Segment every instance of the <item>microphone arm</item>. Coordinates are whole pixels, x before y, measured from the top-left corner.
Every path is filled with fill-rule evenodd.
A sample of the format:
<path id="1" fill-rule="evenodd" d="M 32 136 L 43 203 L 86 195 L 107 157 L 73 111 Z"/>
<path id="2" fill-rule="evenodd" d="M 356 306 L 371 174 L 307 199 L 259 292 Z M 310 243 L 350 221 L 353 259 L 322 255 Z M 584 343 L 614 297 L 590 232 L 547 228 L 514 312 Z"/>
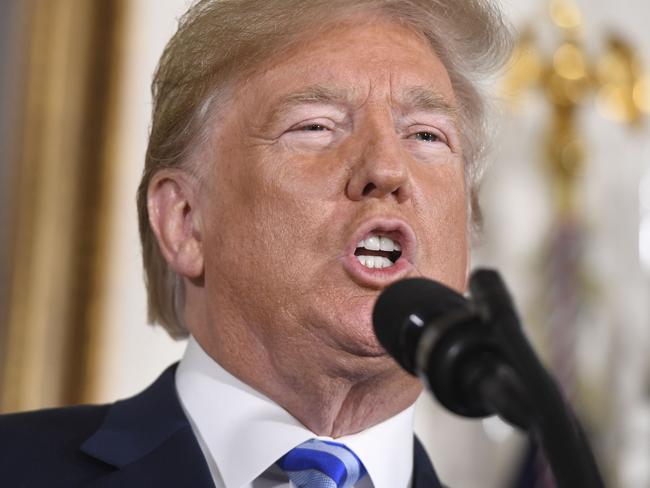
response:
<path id="1" fill-rule="evenodd" d="M 442 405 L 458 415 L 469 417 L 482 417 L 496 414 L 508 422 L 530 433 L 544 451 L 559 488 L 589 487 L 594 488 L 604 487 L 595 460 L 577 419 L 553 379 L 543 366 L 525 337 L 511 298 L 499 274 L 490 270 L 477 270 L 470 279 L 471 301 L 440 284 L 421 279 L 407 280 L 389 287 L 384 293 L 389 294 L 391 288 L 402 286 L 402 290 L 393 294 L 393 301 L 379 299 L 374 312 L 375 330 L 380 341 L 406 370 L 421 377 Z M 382 310 L 392 319 L 401 316 L 389 306 L 398 298 L 409 297 L 411 313 L 401 320 L 401 329 L 392 324 L 390 333 L 381 323 Z M 392 308 L 405 308 L 406 304 Z"/>
<path id="2" fill-rule="evenodd" d="M 570 406 L 563 397 L 556 383 L 545 369 L 524 335 L 511 298 L 499 274 L 493 271 L 482 270 L 475 273 L 470 280 L 470 290 L 483 321 L 492 324 L 495 336 L 508 365 L 512 365 L 509 371 L 518 381 L 519 390 L 511 390 L 516 395 L 503 395 L 516 401 L 527 400 L 529 429 L 543 449 L 550 464 L 559 487 L 595 487 L 604 486 L 592 453 L 577 419 L 574 415 Z M 494 388 L 489 383 L 500 383 L 496 375 L 483 385 L 487 390 L 486 400 L 494 402 L 502 401 L 500 388 Z"/>

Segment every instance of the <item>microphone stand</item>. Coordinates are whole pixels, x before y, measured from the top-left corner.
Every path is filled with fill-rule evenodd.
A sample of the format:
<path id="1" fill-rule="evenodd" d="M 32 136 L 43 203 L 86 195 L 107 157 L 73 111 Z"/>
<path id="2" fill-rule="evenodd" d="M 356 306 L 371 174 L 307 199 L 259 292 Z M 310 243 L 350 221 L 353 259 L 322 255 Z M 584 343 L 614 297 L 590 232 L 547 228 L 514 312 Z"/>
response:
<path id="1" fill-rule="evenodd" d="M 524 335 L 511 298 L 498 273 L 488 270 L 480 270 L 474 273 L 470 281 L 470 289 L 473 299 L 472 306 L 460 312 L 451 313 L 434 323 L 423 332 L 416 358 L 420 371 L 440 402 L 449 409 L 463 416 L 476 417 L 497 414 L 508 422 L 528 431 L 543 449 L 559 488 L 598 488 L 604 486 L 593 455 L 577 420 L 553 379 L 542 365 Z"/>

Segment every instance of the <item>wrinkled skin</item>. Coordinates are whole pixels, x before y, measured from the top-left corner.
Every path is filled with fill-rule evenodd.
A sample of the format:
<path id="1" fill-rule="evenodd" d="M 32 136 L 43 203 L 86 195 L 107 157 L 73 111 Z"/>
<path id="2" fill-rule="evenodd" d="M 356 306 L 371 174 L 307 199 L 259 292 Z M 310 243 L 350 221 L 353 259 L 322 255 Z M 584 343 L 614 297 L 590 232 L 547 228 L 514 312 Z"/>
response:
<path id="1" fill-rule="evenodd" d="M 186 324 L 205 350 L 226 369 L 279 403 L 317 434 L 337 436 L 362 430 L 395 414 L 414 402 L 421 388 L 418 381 L 402 372 L 377 343 L 371 325 L 371 309 L 381 289 L 397 278 L 422 275 L 441 281 L 458 290 L 464 290 L 467 272 L 467 203 L 455 97 L 446 69 L 424 40 L 404 27 L 376 18 L 374 22 L 338 25 L 303 42 L 277 59 L 272 59 L 236 89 L 217 121 L 203 179 L 199 185 L 173 173 L 159 175 L 150 188 L 152 222 L 160 241 L 173 243 L 162 250 L 173 268 L 186 278 Z M 408 266 L 400 276 L 383 276 L 369 282 L 344 265 L 356 229 L 372 218 L 400 220 L 413 231 L 416 240 Z"/>

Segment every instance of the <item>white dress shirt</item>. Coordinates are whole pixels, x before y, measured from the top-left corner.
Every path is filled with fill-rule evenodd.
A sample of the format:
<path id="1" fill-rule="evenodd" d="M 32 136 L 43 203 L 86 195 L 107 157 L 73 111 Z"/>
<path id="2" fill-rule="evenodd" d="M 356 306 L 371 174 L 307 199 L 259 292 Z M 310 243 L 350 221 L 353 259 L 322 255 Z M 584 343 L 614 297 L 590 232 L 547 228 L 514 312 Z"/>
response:
<path id="1" fill-rule="evenodd" d="M 352 449 L 362 461 L 369 475 L 356 484 L 354 488 L 407 488 L 411 486 L 413 462 L 413 406 L 393 417 L 362 432 L 334 439 L 315 435 L 279 405 L 230 374 L 204 352 L 194 338 L 190 337 L 185 353 L 176 371 L 176 386 L 183 409 L 189 420 L 204 455 L 217 488 L 289 488 L 293 487 L 284 473 L 274 464 L 283 454 L 310 438 L 334 440 Z"/>

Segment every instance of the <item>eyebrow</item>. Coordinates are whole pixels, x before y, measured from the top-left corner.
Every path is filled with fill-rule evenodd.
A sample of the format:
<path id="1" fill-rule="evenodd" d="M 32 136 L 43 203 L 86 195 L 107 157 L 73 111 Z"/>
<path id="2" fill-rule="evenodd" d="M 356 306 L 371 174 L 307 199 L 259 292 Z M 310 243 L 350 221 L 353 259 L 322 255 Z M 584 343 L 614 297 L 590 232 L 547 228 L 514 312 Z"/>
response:
<path id="1" fill-rule="evenodd" d="M 460 111 L 457 105 L 452 103 L 445 97 L 425 87 L 418 87 L 407 88 L 405 95 L 398 97 L 399 105 L 408 111 L 421 111 L 439 113 L 450 117 L 456 120 L 459 119 Z"/>
<path id="2" fill-rule="evenodd" d="M 351 103 L 350 97 L 346 92 L 319 85 L 313 85 L 287 95 L 277 102 L 267 118 L 267 124 L 272 124 L 293 108 L 300 105 L 326 105 L 344 106 Z"/>

